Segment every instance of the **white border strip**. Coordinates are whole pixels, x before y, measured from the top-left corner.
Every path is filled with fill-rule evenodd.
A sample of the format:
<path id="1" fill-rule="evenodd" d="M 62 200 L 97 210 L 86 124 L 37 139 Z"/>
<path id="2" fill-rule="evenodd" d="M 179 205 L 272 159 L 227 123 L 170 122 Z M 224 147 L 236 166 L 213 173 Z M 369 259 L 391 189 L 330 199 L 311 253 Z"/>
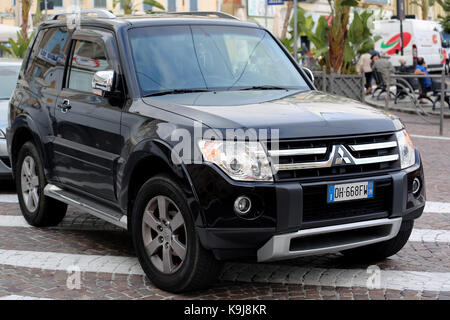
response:
<path id="1" fill-rule="evenodd" d="M 338 269 L 306 268 L 287 265 L 231 263 L 226 265 L 221 277 L 222 280 L 267 283 L 286 283 L 290 284 L 341 287 L 357 287 L 402 290 L 450 291 L 450 272 L 424 272 L 389 270 L 381 270 L 376 266 L 372 266 L 367 269 Z M 112 274 L 111 279 L 114 279 L 113 274 L 144 275 L 137 258 L 133 257 L 89 255 L 43 252 L 8 250 L 0 250 L 0 264 L 17 267 L 34 268 L 47 270 L 72 272 L 76 269 L 83 272 L 108 273 Z"/>
<path id="2" fill-rule="evenodd" d="M 7 250 L 0 249 L 0 264 L 18 267 L 34 268 L 46 270 L 63 271 L 73 270 L 74 265 L 82 272 L 93 272 L 119 274 L 143 275 L 144 273 L 136 257 L 110 256 L 73 254 L 50 252 Z"/>
<path id="3" fill-rule="evenodd" d="M 431 291 L 450 291 L 450 272 L 423 272 L 391 270 L 380 270 L 376 265 L 370 266 L 366 269 L 340 269 L 308 268 L 285 265 L 263 264 L 253 264 L 235 263 L 233 264 L 228 264 L 223 273 L 221 278 L 222 280 L 258 283 L 273 283 L 305 285 L 339 287 L 360 287 L 372 289 L 381 289 Z"/>
<path id="4" fill-rule="evenodd" d="M 17 194 L 0 194 L 0 203 L 18 203 L 18 199 Z"/>
<path id="5" fill-rule="evenodd" d="M 4 296 L 0 297 L 0 300 L 53 300 L 55 299 L 45 298 L 33 297 L 29 296 L 13 295 L 7 295 L 9 296 Z"/>
<path id="6" fill-rule="evenodd" d="M 415 242 L 431 242 L 450 243 L 450 230 L 430 229 L 414 229 L 408 241 Z M 0 215 L 0 227 L 17 227 L 34 228 L 29 225 L 23 217 L 24 216 Z M 95 230 L 102 231 L 109 230 L 101 226 L 89 225 L 87 223 L 80 225 L 75 225 L 71 226 L 70 223 L 66 226 L 60 226 L 52 227 L 52 229 L 79 230 L 84 231 L 82 230 L 90 231 Z"/>
<path id="7" fill-rule="evenodd" d="M 429 213 L 450 213 L 450 203 L 446 202 L 435 202 L 427 201 L 425 207 L 424 212 Z"/>

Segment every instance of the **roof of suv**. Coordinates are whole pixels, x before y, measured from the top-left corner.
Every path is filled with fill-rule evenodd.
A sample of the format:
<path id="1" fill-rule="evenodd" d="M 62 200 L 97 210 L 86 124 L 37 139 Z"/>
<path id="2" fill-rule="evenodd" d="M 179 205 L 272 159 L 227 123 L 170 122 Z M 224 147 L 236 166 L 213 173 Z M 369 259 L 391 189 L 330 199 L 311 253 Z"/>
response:
<path id="1" fill-rule="evenodd" d="M 230 25 L 243 26 L 260 27 L 256 24 L 251 22 L 245 22 L 235 19 L 231 16 L 228 18 L 219 16 L 217 17 L 205 16 L 189 14 L 175 13 L 159 13 L 157 14 L 133 15 L 126 15 L 108 18 L 100 17 L 94 17 L 86 16 L 81 18 L 81 25 L 101 25 L 107 27 L 120 28 L 124 26 L 144 26 L 157 25 L 180 24 L 211 24 Z M 48 20 L 42 23 L 42 26 L 58 25 L 66 24 L 66 19 L 59 17 L 53 20 Z"/>

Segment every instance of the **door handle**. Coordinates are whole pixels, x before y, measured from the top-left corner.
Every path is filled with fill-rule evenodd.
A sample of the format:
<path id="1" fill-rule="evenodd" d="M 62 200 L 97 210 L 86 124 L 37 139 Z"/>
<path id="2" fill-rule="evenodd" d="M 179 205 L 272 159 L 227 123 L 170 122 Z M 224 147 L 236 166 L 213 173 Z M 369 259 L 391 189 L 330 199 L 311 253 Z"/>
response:
<path id="1" fill-rule="evenodd" d="M 58 105 L 58 107 L 62 113 L 67 113 L 71 108 L 70 101 L 68 99 L 64 99 L 62 103 L 63 104 Z"/>

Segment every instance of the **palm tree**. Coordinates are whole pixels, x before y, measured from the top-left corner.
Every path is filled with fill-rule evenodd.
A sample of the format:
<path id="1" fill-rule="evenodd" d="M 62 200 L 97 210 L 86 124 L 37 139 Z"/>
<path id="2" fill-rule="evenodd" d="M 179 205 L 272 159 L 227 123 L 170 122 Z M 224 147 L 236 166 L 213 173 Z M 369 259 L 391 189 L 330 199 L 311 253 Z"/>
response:
<path id="1" fill-rule="evenodd" d="M 411 4 L 415 5 L 421 8 L 422 18 L 424 20 L 428 20 L 429 8 L 433 6 L 436 2 L 437 3 L 443 7 L 443 1 L 441 0 L 413 0 L 415 1 L 411 1 Z"/>
<path id="2" fill-rule="evenodd" d="M 445 33 L 450 33 L 450 0 L 444 0 L 442 4 L 443 9 L 444 7 L 445 16 L 439 16 L 439 19 Z"/>
<path id="3" fill-rule="evenodd" d="M 331 10 L 331 18 L 332 16 L 328 38 L 329 48 L 327 64 L 327 70 L 330 70 L 339 73 L 344 63 L 344 54 L 347 37 L 349 19 L 351 7 L 358 5 L 358 0 L 328 0 Z"/>
<path id="4" fill-rule="evenodd" d="M 32 0 L 22 0 L 21 12 L 22 16 L 22 20 L 21 27 L 23 40 L 26 41 L 28 37 L 28 32 L 27 34 L 28 29 L 28 25 L 29 21 L 28 21 L 30 9 L 32 4 Z"/>

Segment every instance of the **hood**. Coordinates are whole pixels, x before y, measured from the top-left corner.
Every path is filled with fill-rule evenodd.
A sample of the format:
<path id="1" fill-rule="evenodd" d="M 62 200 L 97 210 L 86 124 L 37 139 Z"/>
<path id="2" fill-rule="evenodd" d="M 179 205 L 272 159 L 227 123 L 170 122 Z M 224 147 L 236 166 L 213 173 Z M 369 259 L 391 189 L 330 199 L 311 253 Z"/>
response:
<path id="1" fill-rule="evenodd" d="M 8 124 L 8 108 L 9 100 L 4 100 L 0 99 L 0 130 L 1 128 L 4 132 Z"/>
<path id="2" fill-rule="evenodd" d="M 402 125 L 399 120 L 388 114 L 353 100 L 317 91 L 311 91 L 291 94 L 291 92 L 287 95 L 286 91 L 239 91 L 235 92 L 212 92 L 144 98 L 145 103 L 168 110 L 201 122 L 212 128 L 223 129 L 234 128 L 279 129 L 280 139 L 364 134 L 394 131 L 401 129 Z"/>

